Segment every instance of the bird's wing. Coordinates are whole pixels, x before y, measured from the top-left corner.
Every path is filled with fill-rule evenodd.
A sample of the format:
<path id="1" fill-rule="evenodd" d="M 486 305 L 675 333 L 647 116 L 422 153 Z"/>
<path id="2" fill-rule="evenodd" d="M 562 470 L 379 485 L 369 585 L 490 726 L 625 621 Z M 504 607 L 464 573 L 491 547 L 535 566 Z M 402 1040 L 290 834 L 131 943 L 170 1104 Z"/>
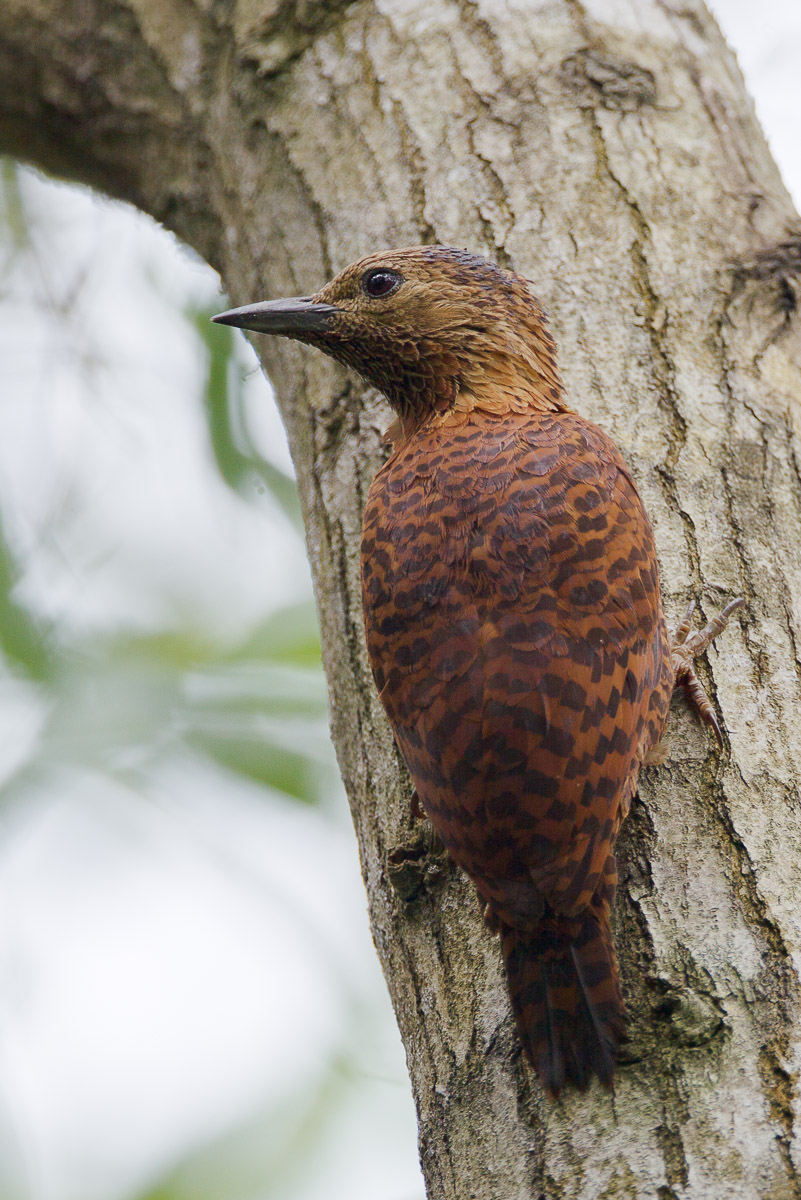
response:
<path id="1" fill-rule="evenodd" d="M 371 492 L 366 511 L 363 568 L 368 645 L 379 689 L 422 802 L 449 848 L 505 920 L 531 920 L 541 896 L 558 912 L 579 912 L 601 886 L 614 886 L 613 844 L 631 798 L 642 758 L 661 733 L 670 692 L 669 663 L 651 528 L 633 484 L 612 442 L 600 430 L 573 414 L 494 417 L 473 414 L 451 430 L 440 430 L 390 461 Z"/>

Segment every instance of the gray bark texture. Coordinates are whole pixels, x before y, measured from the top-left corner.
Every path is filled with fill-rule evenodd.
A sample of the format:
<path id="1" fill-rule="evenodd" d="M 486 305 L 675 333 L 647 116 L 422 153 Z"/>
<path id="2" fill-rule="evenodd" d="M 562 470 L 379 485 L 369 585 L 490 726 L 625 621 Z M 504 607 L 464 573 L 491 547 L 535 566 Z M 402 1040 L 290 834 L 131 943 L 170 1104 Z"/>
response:
<path id="1" fill-rule="evenodd" d="M 620 845 L 621 885 L 614 919 L 632 1028 L 613 1095 L 597 1087 L 549 1103 L 519 1055 L 495 938 L 483 929 L 474 892 L 409 813 L 409 787 L 371 681 L 363 644 L 358 557 L 361 506 L 381 454 L 384 402 L 321 354 L 287 343 L 254 338 L 283 410 L 298 473 L 321 620 L 336 748 L 352 806 L 374 937 L 403 1035 L 419 1118 L 422 1163 L 431 1200 L 781 1199 L 801 1196 L 798 1081 L 801 1068 L 801 733 L 801 323 L 798 316 L 801 228 L 764 141 L 734 59 L 702 0 L 0 0 L 0 149 L 139 205 L 219 268 L 234 304 L 311 291 L 366 251 L 436 240 L 484 253 L 528 275 L 550 313 L 571 404 L 613 434 L 632 468 L 656 530 L 666 607 L 675 621 L 694 596 L 706 618 L 739 593 L 748 603 L 700 668 L 728 732 L 723 756 L 678 700 L 672 710 L 667 765 L 647 770 Z"/>

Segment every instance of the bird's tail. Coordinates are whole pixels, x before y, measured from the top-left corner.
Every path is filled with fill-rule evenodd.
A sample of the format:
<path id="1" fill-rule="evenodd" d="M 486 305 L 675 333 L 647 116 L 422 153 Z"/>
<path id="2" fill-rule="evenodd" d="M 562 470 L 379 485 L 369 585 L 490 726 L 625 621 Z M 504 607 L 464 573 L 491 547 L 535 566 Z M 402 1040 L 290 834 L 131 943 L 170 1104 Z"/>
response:
<path id="1" fill-rule="evenodd" d="M 545 1088 L 556 1097 L 568 1080 L 583 1090 L 594 1073 L 606 1087 L 612 1084 L 619 1044 L 625 1033 L 625 1010 L 619 982 L 616 958 L 611 936 L 607 903 L 595 897 L 584 913 L 574 919 L 548 913 L 533 932 L 502 926 L 501 937 L 511 999 L 522 1043 Z"/>

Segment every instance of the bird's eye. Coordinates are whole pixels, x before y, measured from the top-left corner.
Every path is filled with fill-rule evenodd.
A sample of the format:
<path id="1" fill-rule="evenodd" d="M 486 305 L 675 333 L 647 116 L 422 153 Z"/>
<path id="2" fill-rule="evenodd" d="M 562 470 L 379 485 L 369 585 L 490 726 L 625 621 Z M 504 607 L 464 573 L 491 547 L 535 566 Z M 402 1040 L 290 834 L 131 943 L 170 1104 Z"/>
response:
<path id="1" fill-rule="evenodd" d="M 387 296 L 398 288 L 403 281 L 401 275 L 392 270 L 379 268 L 368 271 L 362 278 L 362 289 L 370 298 L 379 298 Z"/>

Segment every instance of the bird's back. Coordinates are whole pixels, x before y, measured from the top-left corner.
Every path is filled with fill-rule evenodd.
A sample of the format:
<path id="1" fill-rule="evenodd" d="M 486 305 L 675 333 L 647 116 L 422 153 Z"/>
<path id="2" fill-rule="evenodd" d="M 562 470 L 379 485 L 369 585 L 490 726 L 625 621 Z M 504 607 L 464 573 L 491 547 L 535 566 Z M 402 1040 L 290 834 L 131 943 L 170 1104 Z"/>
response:
<path id="1" fill-rule="evenodd" d="M 528 958 L 525 948 L 536 937 L 540 958 L 550 944 L 579 939 L 588 914 L 597 911 L 604 927 L 615 885 L 614 842 L 631 800 L 641 762 L 662 733 L 673 682 L 650 523 L 616 447 L 601 430 L 571 412 L 488 414 L 475 411 L 435 419 L 399 447 L 375 478 L 366 505 L 362 548 L 366 635 L 376 682 L 423 806 L 453 856 L 473 879 L 493 921 L 506 931 L 506 965 Z M 587 1070 L 556 1064 L 554 1091 L 566 1076 L 584 1082 Z M 546 993 L 544 1014 L 528 1013 L 528 1024 L 551 1020 Z M 610 941 L 608 971 L 622 1011 Z M 555 1047 L 556 1058 L 591 1052 Z M 550 996 L 567 1004 L 565 984 Z M 602 974 L 597 961 L 584 974 Z"/>

